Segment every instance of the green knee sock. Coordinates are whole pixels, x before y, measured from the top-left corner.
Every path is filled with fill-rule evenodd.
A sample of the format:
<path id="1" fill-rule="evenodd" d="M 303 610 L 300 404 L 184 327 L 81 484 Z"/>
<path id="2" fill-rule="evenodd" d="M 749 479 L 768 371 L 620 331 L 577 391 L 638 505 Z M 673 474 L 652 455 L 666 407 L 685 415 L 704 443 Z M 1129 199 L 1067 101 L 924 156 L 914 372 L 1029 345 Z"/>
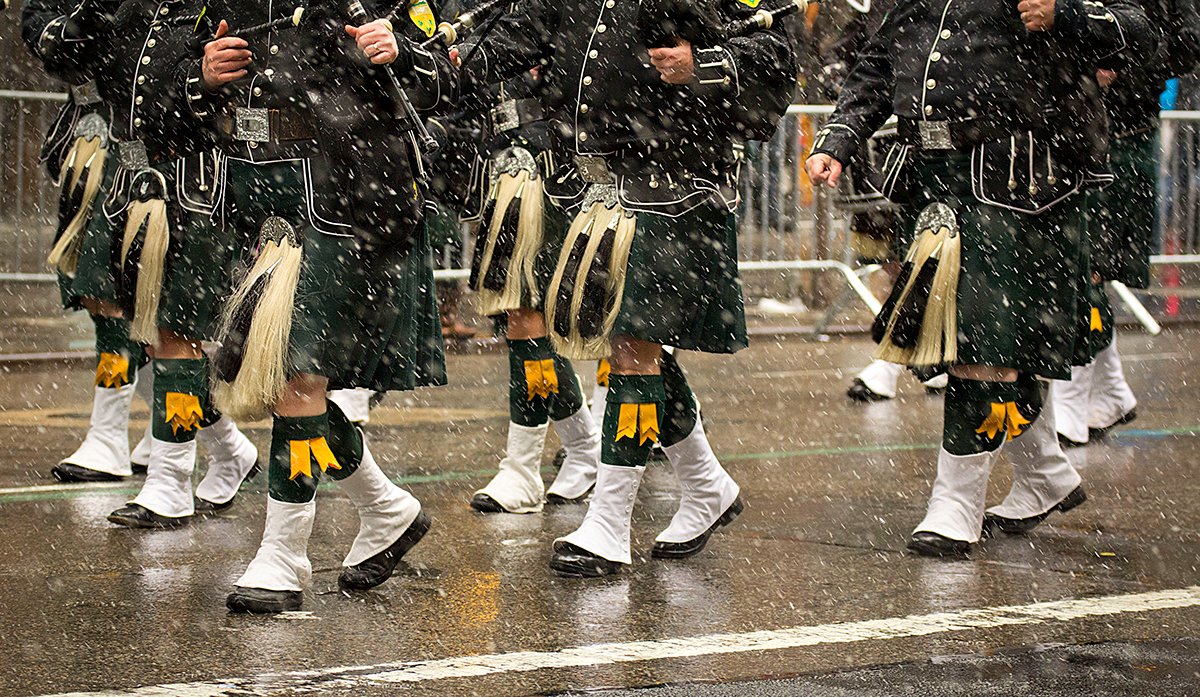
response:
<path id="1" fill-rule="evenodd" d="M 1042 401 L 1041 391 L 1034 376 L 1021 375 L 1016 382 L 1009 383 L 968 380 L 950 375 L 944 405 L 943 447 L 952 455 L 969 455 L 997 450 L 1006 439 L 1018 436 L 1035 420 L 1040 412 Z"/>
<path id="2" fill-rule="evenodd" d="M 129 384 L 133 381 L 135 371 L 143 364 L 144 350 L 142 346 L 129 338 L 130 323 L 124 319 L 92 315 L 96 340 L 97 364 L 95 383 L 97 387 L 119 388 Z"/>
<path id="3" fill-rule="evenodd" d="M 583 407 L 584 399 L 575 370 L 570 360 L 555 353 L 553 360 L 558 386 L 558 391 L 553 400 L 550 408 L 549 417 L 557 421 L 570 417 Z"/>
<path id="4" fill-rule="evenodd" d="M 666 396 L 661 375 L 624 375 L 610 374 L 601 439 L 602 446 L 601 461 L 606 464 L 637 467 L 646 465 L 653 443 L 659 439 L 659 419 Z"/>
<path id="5" fill-rule="evenodd" d="M 695 399 L 684 373 L 673 355 L 664 350 L 661 360 L 661 369 L 665 398 L 661 426 L 661 444 L 665 447 L 681 442 L 692 432 L 698 419 L 698 413 Z"/>
<path id="6" fill-rule="evenodd" d="M 157 440 L 175 443 L 184 443 L 194 440 L 205 419 L 204 406 L 208 400 L 207 358 L 194 359 L 154 359 L 153 364 L 154 373 L 152 417 L 152 435 Z"/>
<path id="7" fill-rule="evenodd" d="M 360 466 L 364 453 L 364 441 L 359 427 L 348 419 L 333 401 L 326 401 L 329 434 L 326 441 L 342 469 L 330 469 L 328 473 L 333 480 L 340 481 L 350 476 Z"/>
<path id="8" fill-rule="evenodd" d="M 510 400 L 510 417 L 512 422 L 522 426 L 535 427 L 546 423 L 549 417 L 550 407 L 554 397 L 561 389 L 554 360 L 554 356 L 549 337 L 541 337 L 528 340 L 508 339 L 510 370 L 509 396 Z"/>
<path id="9" fill-rule="evenodd" d="M 323 471 L 337 471 L 341 466 L 328 445 L 329 423 L 327 413 L 314 416 L 298 417 L 275 416 L 273 420 L 271 452 L 268 474 L 269 496 L 276 500 L 289 503 L 306 503 L 314 498 L 320 476 Z"/>

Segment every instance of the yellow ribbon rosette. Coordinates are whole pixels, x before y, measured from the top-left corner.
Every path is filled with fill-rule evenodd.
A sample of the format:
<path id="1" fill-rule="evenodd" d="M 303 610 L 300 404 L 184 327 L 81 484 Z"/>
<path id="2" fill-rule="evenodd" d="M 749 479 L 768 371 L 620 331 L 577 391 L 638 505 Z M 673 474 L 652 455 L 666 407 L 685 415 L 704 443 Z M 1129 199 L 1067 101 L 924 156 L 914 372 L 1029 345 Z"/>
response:
<path id="1" fill-rule="evenodd" d="M 203 411 L 197 396 L 183 393 L 167 392 L 166 397 L 166 411 L 165 422 L 171 425 L 173 433 L 177 433 L 180 428 L 189 431 L 198 428 L 200 422 L 203 418 Z"/>
<path id="2" fill-rule="evenodd" d="M 527 401 L 532 401 L 535 397 L 548 398 L 552 392 L 558 394 L 558 382 L 553 359 L 542 360 L 524 361 L 528 394 Z"/>
<path id="3" fill-rule="evenodd" d="M 326 472 L 329 468 L 341 469 L 324 436 L 311 439 L 290 441 L 290 460 L 291 466 L 289 479 L 293 480 L 302 474 L 311 478 L 312 474 L 311 462 L 315 458 L 322 472 Z"/>
<path id="4" fill-rule="evenodd" d="M 991 403 L 991 412 L 980 427 L 976 429 L 976 433 L 986 433 L 989 439 L 993 439 L 1002 430 L 1007 431 L 1007 440 L 1011 440 L 1022 433 L 1022 427 L 1031 423 L 1019 411 L 1014 401 L 1005 403 Z"/>
<path id="5" fill-rule="evenodd" d="M 625 437 L 638 439 L 638 445 L 643 445 L 648 440 L 658 443 L 659 428 L 656 403 L 647 404 L 622 404 L 619 411 L 617 433 L 615 438 L 616 442 Z"/>
<path id="6" fill-rule="evenodd" d="M 101 352 L 95 376 L 95 387 L 103 386 L 109 388 L 119 388 L 129 384 L 129 360 L 120 354 L 106 353 Z"/>

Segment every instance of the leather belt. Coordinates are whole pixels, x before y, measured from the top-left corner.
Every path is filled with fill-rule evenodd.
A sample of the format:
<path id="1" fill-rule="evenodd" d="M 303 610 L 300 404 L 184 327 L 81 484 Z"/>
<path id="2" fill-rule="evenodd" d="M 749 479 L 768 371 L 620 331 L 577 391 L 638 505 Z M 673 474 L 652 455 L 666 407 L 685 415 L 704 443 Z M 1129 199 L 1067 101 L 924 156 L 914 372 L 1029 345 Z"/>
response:
<path id="1" fill-rule="evenodd" d="M 317 132 L 309 115 L 301 111 L 289 109 L 243 108 L 239 107 L 234 109 L 232 114 L 219 114 L 215 120 L 216 129 L 238 141 L 261 142 L 277 142 L 316 139 Z"/>
<path id="2" fill-rule="evenodd" d="M 493 132 L 498 133 L 515 129 L 523 125 L 545 119 L 540 100 L 532 98 L 506 100 L 490 110 Z"/>
<path id="3" fill-rule="evenodd" d="M 1000 140 L 1030 129 L 1027 125 L 1021 125 L 1007 120 L 981 119 L 970 119 L 958 121 L 935 121 L 900 118 L 897 124 L 897 130 L 900 140 L 905 144 L 928 150 L 965 150 L 981 143 Z"/>

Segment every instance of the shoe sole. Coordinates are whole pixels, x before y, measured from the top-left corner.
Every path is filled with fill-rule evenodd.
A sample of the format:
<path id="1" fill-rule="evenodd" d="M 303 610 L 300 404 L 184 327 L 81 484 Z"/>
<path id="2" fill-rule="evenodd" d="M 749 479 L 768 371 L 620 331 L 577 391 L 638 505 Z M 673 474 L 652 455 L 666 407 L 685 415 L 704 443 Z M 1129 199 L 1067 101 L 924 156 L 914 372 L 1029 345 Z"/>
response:
<path id="1" fill-rule="evenodd" d="M 172 529 L 184 526 L 188 523 L 190 517 L 183 517 L 177 522 L 162 522 L 148 521 L 138 518 L 114 515 L 110 514 L 106 519 L 110 522 L 127 527 L 145 529 Z"/>
<path id="2" fill-rule="evenodd" d="M 482 513 L 502 513 L 507 511 L 492 498 L 483 494 L 475 496 L 470 503 L 470 507 L 475 510 Z"/>
<path id="3" fill-rule="evenodd" d="M 911 540 L 906 547 L 921 556 L 927 557 L 946 558 L 951 558 L 966 557 L 970 549 L 970 545 L 960 548 L 943 546 L 935 543 L 930 543 L 917 540 Z"/>
<path id="4" fill-rule="evenodd" d="M 706 546 L 708 539 L 721 527 L 725 527 L 734 521 L 744 510 L 744 504 L 738 496 L 734 501 L 706 532 L 691 541 L 683 543 L 655 543 L 651 552 L 651 557 L 659 559 L 679 559 L 693 556 L 701 552 Z M 684 545 L 699 541 L 696 547 L 679 547 L 673 545 Z"/>
<path id="5" fill-rule="evenodd" d="M 367 590 L 378 586 L 390 579 L 394 572 L 395 567 L 401 560 L 428 532 L 432 522 L 422 509 L 398 539 L 383 552 L 390 552 L 394 555 L 392 566 L 379 580 L 366 583 L 346 578 L 347 570 L 339 574 L 338 583 L 340 589 L 347 590 Z"/>
<path id="6" fill-rule="evenodd" d="M 874 392 L 860 380 L 856 379 L 852 386 L 848 389 L 846 395 L 851 399 L 863 403 L 870 403 L 888 400 L 892 398 Z"/>
<path id="7" fill-rule="evenodd" d="M 303 605 L 303 594 L 289 595 L 284 599 L 275 602 L 252 598 L 235 593 L 231 593 L 226 599 L 226 607 L 230 612 L 242 614 L 276 614 L 282 612 L 297 610 Z"/>
<path id="8" fill-rule="evenodd" d="M 1049 515 L 1054 512 L 1065 513 L 1079 506 L 1087 501 L 1087 494 L 1081 487 L 1077 487 L 1062 500 L 1043 514 L 1025 519 L 1010 519 L 992 515 L 985 516 L 984 527 L 990 532 L 997 530 L 1012 535 L 1024 534 L 1034 529 L 1047 519 Z"/>
<path id="9" fill-rule="evenodd" d="M 1109 426 L 1098 428 L 1093 428 L 1089 427 L 1089 439 L 1105 439 L 1113 428 L 1132 422 L 1137 418 L 1136 406 Z"/>
<path id="10" fill-rule="evenodd" d="M 123 481 L 125 476 L 112 474 L 93 470 L 69 463 L 60 463 L 51 469 L 52 475 L 59 481 L 65 483 L 88 482 L 102 482 Z M 64 469 L 60 465 L 69 464 L 81 471 L 73 469 Z"/>

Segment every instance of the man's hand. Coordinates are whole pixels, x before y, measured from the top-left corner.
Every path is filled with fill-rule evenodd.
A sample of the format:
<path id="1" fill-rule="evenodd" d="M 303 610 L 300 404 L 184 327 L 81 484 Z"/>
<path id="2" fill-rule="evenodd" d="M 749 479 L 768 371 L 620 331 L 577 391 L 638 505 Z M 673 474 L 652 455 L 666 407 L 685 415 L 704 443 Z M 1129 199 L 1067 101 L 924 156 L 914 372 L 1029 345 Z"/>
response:
<path id="1" fill-rule="evenodd" d="M 1048 31 L 1054 26 L 1055 0 L 1021 0 L 1017 7 L 1022 21 L 1029 31 Z"/>
<path id="2" fill-rule="evenodd" d="M 452 46 L 448 53 L 450 61 L 455 68 L 461 68 L 462 64 L 459 48 L 456 46 Z"/>
<path id="3" fill-rule="evenodd" d="M 202 77 L 205 85 L 210 89 L 215 89 L 223 85 L 243 77 L 247 74 L 246 68 L 251 61 L 252 55 L 245 40 L 235 37 L 225 36 L 229 32 L 226 20 L 221 20 L 214 40 L 205 44 L 202 62 Z"/>
<path id="4" fill-rule="evenodd" d="M 827 154 L 819 153 L 810 156 L 805 163 L 806 172 L 814 185 L 824 182 L 831 188 L 835 187 L 843 169 L 842 163 Z"/>
<path id="5" fill-rule="evenodd" d="M 1097 69 L 1096 77 L 1097 82 L 1101 88 L 1107 88 L 1118 79 L 1118 74 L 1117 72 L 1105 69 Z"/>
<path id="6" fill-rule="evenodd" d="M 390 22 L 381 19 L 370 22 L 359 27 L 355 27 L 347 25 L 345 29 L 350 36 L 355 39 L 358 47 L 371 62 L 378 65 L 389 64 L 398 59 L 399 49 Z"/>
<path id="7" fill-rule="evenodd" d="M 661 79 L 667 83 L 681 85 L 690 83 L 694 78 L 693 54 L 690 42 L 683 39 L 677 39 L 677 45 L 670 47 L 649 49 L 649 53 L 653 66 L 659 71 Z"/>

